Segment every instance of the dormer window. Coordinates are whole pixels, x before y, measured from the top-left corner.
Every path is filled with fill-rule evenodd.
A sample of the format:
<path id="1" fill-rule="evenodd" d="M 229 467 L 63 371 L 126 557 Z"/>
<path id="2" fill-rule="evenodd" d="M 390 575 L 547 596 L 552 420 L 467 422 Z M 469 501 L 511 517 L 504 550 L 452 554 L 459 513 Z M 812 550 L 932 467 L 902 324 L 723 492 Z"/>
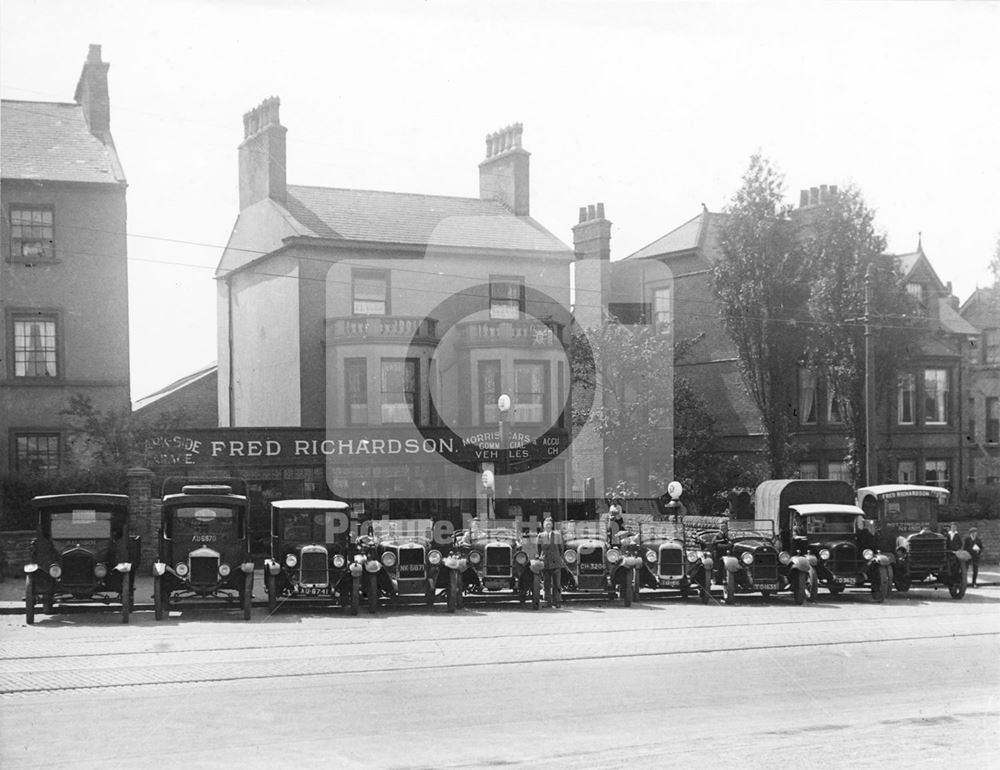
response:
<path id="1" fill-rule="evenodd" d="M 924 303 L 924 289 L 923 284 L 912 282 L 906 284 L 906 289 L 907 293 L 919 302 Z"/>

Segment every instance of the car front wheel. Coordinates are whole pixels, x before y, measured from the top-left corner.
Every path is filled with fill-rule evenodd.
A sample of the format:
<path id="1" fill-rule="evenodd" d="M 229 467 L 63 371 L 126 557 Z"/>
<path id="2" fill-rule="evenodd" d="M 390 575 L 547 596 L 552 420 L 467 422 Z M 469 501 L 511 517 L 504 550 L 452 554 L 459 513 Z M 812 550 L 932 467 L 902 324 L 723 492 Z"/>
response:
<path id="1" fill-rule="evenodd" d="M 159 621 L 163 619 L 165 613 L 164 610 L 165 598 L 162 584 L 163 580 L 161 576 L 155 575 L 153 582 L 154 615 L 156 620 Z"/>
<path id="2" fill-rule="evenodd" d="M 731 572 L 727 570 L 724 584 L 723 585 L 723 594 L 724 604 L 731 605 L 736 602 L 736 582 L 735 573 Z"/>
<path id="3" fill-rule="evenodd" d="M 949 586 L 949 593 L 953 599 L 961 599 L 965 596 L 967 588 L 967 571 L 964 565 L 959 564 L 957 574 L 952 574 L 952 581 Z"/>
<path id="4" fill-rule="evenodd" d="M 35 614 L 35 592 L 34 577 L 31 573 L 26 576 L 25 593 L 25 609 L 26 623 L 30 625 L 34 624 Z"/>
<path id="5" fill-rule="evenodd" d="M 121 604 L 121 622 L 125 624 L 129 623 L 130 615 L 132 604 L 132 592 L 130 582 L 130 573 L 122 573 Z"/>
<path id="6" fill-rule="evenodd" d="M 244 620 L 250 620 L 252 612 L 252 598 L 253 576 L 253 572 L 246 573 L 243 590 L 241 593 L 243 617 Z"/>

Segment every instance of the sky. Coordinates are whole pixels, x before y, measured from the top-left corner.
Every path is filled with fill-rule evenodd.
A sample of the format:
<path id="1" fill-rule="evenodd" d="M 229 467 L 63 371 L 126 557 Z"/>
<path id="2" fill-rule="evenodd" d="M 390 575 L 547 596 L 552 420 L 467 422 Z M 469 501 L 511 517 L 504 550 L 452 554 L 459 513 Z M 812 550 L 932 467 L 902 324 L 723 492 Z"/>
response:
<path id="1" fill-rule="evenodd" d="M 894 253 L 913 252 L 919 240 L 939 275 L 962 301 L 991 278 L 988 268 L 1000 234 L 1000 5 L 986 2 L 527 2 L 307 2 L 303 0 L 104 1 L 6 0 L 0 6 L 0 94 L 6 99 L 70 102 L 89 44 L 100 44 L 109 72 L 112 131 L 128 180 L 131 381 L 136 400 L 216 360 L 215 268 L 238 213 L 237 158 L 244 113 L 270 95 L 281 98 L 281 123 L 287 127 L 287 179 L 292 184 L 478 197 L 478 163 L 485 158 L 485 134 L 520 121 L 531 158 L 531 215 L 569 245 L 579 206 L 603 201 L 612 228 L 612 259 L 623 258 L 698 214 L 702 204 L 719 211 L 735 194 L 752 153 L 759 151 L 784 174 L 788 201 L 797 204 L 799 189 L 827 184 L 859 187 Z"/>

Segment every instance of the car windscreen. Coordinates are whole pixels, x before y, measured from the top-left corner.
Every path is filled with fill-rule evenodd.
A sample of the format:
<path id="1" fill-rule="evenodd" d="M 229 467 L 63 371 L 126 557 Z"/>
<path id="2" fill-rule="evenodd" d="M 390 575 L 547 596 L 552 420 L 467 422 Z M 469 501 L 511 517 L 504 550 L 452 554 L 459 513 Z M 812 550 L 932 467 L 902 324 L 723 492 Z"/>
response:
<path id="1" fill-rule="evenodd" d="M 681 539 L 683 536 L 683 529 L 679 524 L 672 522 L 642 522 L 639 526 L 642 538 Z"/>
<path id="2" fill-rule="evenodd" d="M 348 532 L 349 520 L 346 514 L 342 511 L 290 510 L 285 509 L 280 512 L 279 525 L 279 532 L 283 540 L 291 542 L 308 543 L 333 543 L 337 536 Z"/>
<path id="3" fill-rule="evenodd" d="M 420 539 L 430 540 L 432 532 L 432 521 L 428 519 L 379 519 L 368 522 L 374 536 L 381 540 L 411 539 L 416 540 Z M 366 532 L 366 525 L 362 525 L 361 532 Z"/>
<path id="4" fill-rule="evenodd" d="M 562 533 L 564 539 L 604 539 L 605 531 L 598 523 L 588 522 L 567 521 L 560 524 L 559 529 Z"/>
<path id="5" fill-rule="evenodd" d="M 517 537 L 514 529 L 502 528 L 482 528 L 471 532 L 471 540 L 475 543 L 481 543 L 493 541 L 515 541 Z"/>
<path id="6" fill-rule="evenodd" d="M 936 522 L 938 503 L 937 496 L 920 497 L 910 496 L 882 500 L 880 504 L 884 507 L 886 521 L 890 523 L 916 522 L 923 523 Z"/>
<path id="7" fill-rule="evenodd" d="M 738 520 L 733 520 L 728 523 L 727 530 L 729 538 L 733 540 L 746 539 L 760 539 L 769 540 L 774 538 L 774 524 L 772 520 L 768 519 L 760 519 L 744 521 Z"/>
<path id="8" fill-rule="evenodd" d="M 207 533 L 222 534 L 232 532 L 236 521 L 234 509 L 220 506 L 191 506 L 177 508 L 174 513 L 173 532 L 175 536 L 180 536 Z"/>
<path id="9" fill-rule="evenodd" d="M 820 514 L 812 514 L 802 517 L 806 535 L 854 535 L 860 517 L 856 515 L 847 513 L 822 513 Z"/>
<path id="10" fill-rule="evenodd" d="M 111 538 L 112 512 L 92 509 L 76 509 L 68 512 L 54 513 L 50 514 L 50 534 L 53 539 L 100 539 Z"/>

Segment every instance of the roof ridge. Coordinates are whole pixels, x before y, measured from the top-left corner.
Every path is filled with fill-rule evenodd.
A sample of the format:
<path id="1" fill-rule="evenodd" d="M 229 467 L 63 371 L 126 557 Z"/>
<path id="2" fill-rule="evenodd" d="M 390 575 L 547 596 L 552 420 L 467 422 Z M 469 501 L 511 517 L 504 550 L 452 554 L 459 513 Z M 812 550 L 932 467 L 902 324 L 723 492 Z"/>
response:
<path id="1" fill-rule="evenodd" d="M 639 253 L 652 246 L 656 243 L 666 238 L 675 232 L 688 225 L 695 220 L 703 216 L 707 212 L 703 209 L 701 212 L 672 229 L 655 238 L 651 241 L 644 245 L 622 259 L 627 259 Z"/>
<path id="2" fill-rule="evenodd" d="M 37 105 L 42 105 L 68 107 L 77 107 L 82 108 L 82 105 L 76 102 L 58 102 L 35 100 L 27 100 L 3 98 L 0 99 L 0 103 L 13 103 Z"/>
<path id="3" fill-rule="evenodd" d="M 395 191 L 342 187 L 314 185 L 288 184 L 288 189 L 297 188 L 362 193 L 374 193 L 424 198 L 439 198 L 451 200 L 459 200 L 489 204 L 502 205 L 501 201 L 468 196 L 460 196 L 426 193 L 404 192 Z"/>

